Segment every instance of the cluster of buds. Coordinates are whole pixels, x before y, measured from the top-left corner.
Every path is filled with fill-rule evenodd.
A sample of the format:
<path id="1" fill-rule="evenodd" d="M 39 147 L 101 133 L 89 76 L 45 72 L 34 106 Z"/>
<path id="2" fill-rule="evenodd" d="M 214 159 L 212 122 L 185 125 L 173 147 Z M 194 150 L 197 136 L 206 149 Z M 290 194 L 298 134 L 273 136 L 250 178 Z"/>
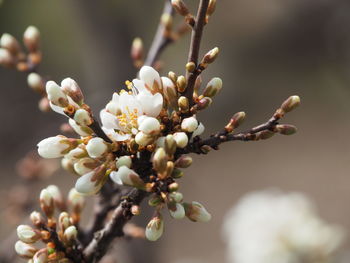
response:
<path id="1" fill-rule="evenodd" d="M 42 53 L 40 49 L 40 33 L 38 29 L 34 26 L 29 26 L 25 31 L 23 35 L 23 43 L 27 51 L 26 53 L 22 48 L 18 40 L 13 36 L 7 33 L 3 34 L 0 39 L 0 65 L 8 68 L 12 68 L 18 70 L 18 71 L 27 73 L 27 80 L 28 86 L 42 97 L 39 103 L 39 109 L 43 111 L 47 111 L 50 109 L 47 98 L 46 99 L 45 84 L 46 82 L 44 77 L 37 73 L 37 69 L 42 60 Z"/>
<path id="2" fill-rule="evenodd" d="M 189 217 L 192 221 L 208 221 L 210 216 L 200 203 L 187 204 L 182 202 L 182 194 L 178 192 L 179 184 L 175 181 L 184 175 L 181 169 L 189 167 L 193 159 L 187 155 L 180 154 L 193 140 L 204 132 L 204 125 L 198 121 L 195 113 L 208 107 L 213 98 L 222 88 L 222 82 L 218 77 L 211 80 L 199 96 L 199 86 L 194 94 L 194 103 L 190 106 L 188 99 L 180 94 L 186 90 L 187 82 L 185 76 L 177 76 L 171 71 L 167 77 L 160 77 L 157 71 L 148 66 L 143 66 L 139 73 L 139 78 L 132 81 L 126 81 L 126 88 L 114 94 L 112 99 L 101 112 L 102 129 L 96 131 L 97 124 L 93 118 L 89 106 L 84 103 L 82 93 L 76 82 L 71 79 L 62 80 L 61 87 L 51 80 L 46 83 L 46 90 L 50 104 L 53 110 L 69 117 L 69 123 L 81 138 L 70 138 L 60 135 L 42 140 L 38 145 L 38 151 L 41 156 L 47 158 L 55 158 L 62 157 L 62 164 L 64 168 L 80 176 L 76 182 L 75 189 L 82 194 L 88 195 L 97 193 L 109 178 L 117 184 L 136 188 L 153 194 L 149 205 L 156 206 L 157 218 L 162 221 L 159 211 L 162 207 L 167 207 L 172 217 L 177 218 Z M 146 232 L 147 239 L 156 240 L 151 234 L 158 228 L 153 226 L 153 218 Z M 102 132 L 104 136 L 99 136 L 98 131 Z"/>
<path id="3" fill-rule="evenodd" d="M 18 225 L 17 230 L 18 240 L 15 245 L 15 250 L 19 256 L 28 260 L 28 263 L 35 263 L 58 262 L 65 263 L 74 262 L 69 259 L 73 250 L 77 248 L 77 234 L 78 236 L 77 226 L 79 222 L 81 213 L 85 203 L 85 198 L 74 189 L 69 192 L 66 203 L 58 187 L 54 185 L 51 185 L 41 191 L 40 196 L 40 204 L 43 214 L 39 212 L 35 211 L 31 213 L 30 218 L 33 226 L 27 225 Z M 41 240 L 46 246 L 38 244 Z M 65 211 L 68 206 L 70 211 Z"/>

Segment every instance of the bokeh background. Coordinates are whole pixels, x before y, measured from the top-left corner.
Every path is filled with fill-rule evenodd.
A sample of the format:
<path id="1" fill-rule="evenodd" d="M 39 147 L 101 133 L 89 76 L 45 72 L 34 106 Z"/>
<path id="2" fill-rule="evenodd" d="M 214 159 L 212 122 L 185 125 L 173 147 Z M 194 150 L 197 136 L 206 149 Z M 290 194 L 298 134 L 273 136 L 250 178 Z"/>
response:
<path id="1" fill-rule="evenodd" d="M 178 221 L 167 219 L 165 236 L 157 243 L 142 241 L 124 242 L 131 253 L 123 262 L 225 262 L 225 246 L 221 237 L 221 227 L 226 212 L 245 192 L 270 187 L 304 192 L 315 201 L 322 216 L 327 220 L 350 229 L 350 142 L 348 137 L 350 130 L 349 114 L 350 86 L 350 4 L 349 0 L 218 0 L 217 10 L 205 30 L 201 54 L 215 46 L 220 47 L 221 54 L 216 62 L 203 75 L 204 82 L 215 76 L 223 78 L 224 88 L 209 110 L 200 114 L 199 119 L 205 122 L 206 134 L 219 130 L 236 111 L 247 112 L 247 119 L 242 128 L 248 128 L 267 120 L 284 99 L 297 93 L 302 99 L 302 106 L 287 116 L 284 121 L 298 125 L 298 134 L 289 137 L 276 136 L 267 141 L 226 143 L 218 152 L 212 152 L 207 156 L 194 156 L 194 164 L 186 173 L 181 189 L 187 200 L 197 200 L 205 204 L 214 217 L 210 224 L 194 224 L 186 220 Z M 97 112 L 110 100 L 112 92 L 122 87 L 125 80 L 133 78 L 136 72 L 129 57 L 129 48 L 134 37 L 142 37 L 147 48 L 150 44 L 157 26 L 163 5 L 162 0 L 102 0 L 98 1 L 88 0 L 4 0 L 0 8 L 0 33 L 9 32 L 20 39 L 27 25 L 35 25 L 41 30 L 44 61 L 40 69 L 43 74 L 57 81 L 69 76 L 77 80 L 84 91 L 89 105 Z M 46 137 L 58 134 L 58 128 L 66 119 L 53 113 L 42 114 L 37 107 L 38 98 L 27 86 L 24 74 L 0 68 L 0 112 L 1 124 L 0 133 L 1 211 L 5 209 L 9 201 L 8 189 L 20 181 L 15 170 L 16 162 L 28 152 L 34 149 L 37 142 Z M 184 72 L 189 42 L 187 35 L 165 51 L 162 60 L 165 64 L 163 73 L 172 70 L 180 74 Z M 41 187 L 54 182 L 68 191 L 76 179 L 61 170 L 52 177 L 31 187 L 31 192 L 37 197 Z M 5 239 L 14 227 L 15 221 L 8 222 L 2 215 L 0 227 L 0 239 Z M 187 1 L 194 12 L 198 1 Z M 119 255 L 128 254 L 128 250 L 120 249 Z M 348 242 L 344 249 L 350 248 Z"/>

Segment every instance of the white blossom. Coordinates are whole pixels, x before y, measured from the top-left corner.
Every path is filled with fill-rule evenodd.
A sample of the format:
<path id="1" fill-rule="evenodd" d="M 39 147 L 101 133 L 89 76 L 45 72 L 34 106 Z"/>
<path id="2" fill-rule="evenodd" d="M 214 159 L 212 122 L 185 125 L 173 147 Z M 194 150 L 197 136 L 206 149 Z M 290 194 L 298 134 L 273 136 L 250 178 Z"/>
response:
<path id="1" fill-rule="evenodd" d="M 228 246 L 228 257 L 230 262 L 239 263 L 293 263 L 306 262 L 311 263 L 328 262 L 332 262 L 332 256 L 343 240 L 344 234 L 339 227 L 327 224 L 318 215 L 312 203 L 303 194 L 297 193 L 284 193 L 277 191 L 267 191 L 255 192 L 248 194 L 240 200 L 236 207 L 232 208 L 227 215 L 224 223 L 223 232 L 225 238 Z"/>
<path id="2" fill-rule="evenodd" d="M 173 137 L 176 142 L 177 146 L 177 147 L 182 148 L 186 147 L 188 143 L 188 135 L 187 137 L 186 133 L 182 132 L 177 132 L 173 134 Z"/>
<path id="3" fill-rule="evenodd" d="M 131 186 L 139 188 L 143 188 L 145 184 L 143 181 L 135 171 L 131 169 L 126 166 L 122 166 L 117 170 L 119 171 L 115 171 L 111 172 L 110 177 L 115 183 L 122 185 Z"/>
<path id="4" fill-rule="evenodd" d="M 195 131 L 196 130 L 198 126 L 198 122 L 195 117 L 190 117 L 183 119 L 183 120 L 181 124 L 181 128 L 183 131 L 190 132 L 190 133 Z"/>

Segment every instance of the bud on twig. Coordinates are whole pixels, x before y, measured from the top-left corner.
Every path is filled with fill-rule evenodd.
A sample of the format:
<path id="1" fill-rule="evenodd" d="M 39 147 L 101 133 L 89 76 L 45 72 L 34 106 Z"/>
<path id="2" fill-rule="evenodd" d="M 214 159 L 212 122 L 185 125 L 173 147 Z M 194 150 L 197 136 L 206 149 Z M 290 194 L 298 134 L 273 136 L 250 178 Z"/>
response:
<path id="1" fill-rule="evenodd" d="M 164 26 L 165 30 L 165 34 L 169 34 L 171 32 L 173 23 L 173 19 L 171 14 L 167 13 L 163 13 L 161 17 L 161 24 Z"/>
<path id="2" fill-rule="evenodd" d="M 84 109 L 79 109 L 75 112 L 74 117 L 75 122 L 79 125 L 86 126 L 87 126 L 91 125 L 93 122 L 93 120 L 89 112 Z"/>
<path id="3" fill-rule="evenodd" d="M 67 243 L 70 244 L 74 243 L 77 237 L 78 233 L 78 232 L 75 226 L 73 225 L 71 226 L 69 226 L 64 232 L 64 238 Z"/>
<path id="4" fill-rule="evenodd" d="M 167 166 L 167 157 L 164 149 L 162 148 L 158 148 L 155 153 L 153 157 L 153 167 L 157 172 L 162 173 L 166 170 Z"/>
<path id="5" fill-rule="evenodd" d="M 219 52 L 219 48 L 217 47 L 214 48 L 207 53 L 205 55 L 202 60 L 200 64 L 205 68 L 206 68 L 208 64 L 210 64 L 214 62 L 218 56 Z"/>
<path id="6" fill-rule="evenodd" d="M 65 203 L 62 194 L 60 190 L 57 186 L 53 185 L 51 185 L 46 188 L 46 189 L 51 195 L 53 197 L 55 205 L 60 209 L 63 210 L 65 206 Z"/>
<path id="7" fill-rule="evenodd" d="M 179 169 L 175 168 L 172 173 L 171 176 L 172 178 L 177 179 L 182 178 L 184 175 L 183 171 L 182 171 Z"/>
<path id="8" fill-rule="evenodd" d="M 189 15 L 189 11 L 187 7 L 183 1 L 181 0 L 172 0 L 171 2 L 173 7 L 180 15 L 185 16 Z"/>
<path id="9" fill-rule="evenodd" d="M 187 137 L 186 133 L 182 132 L 177 132 L 173 134 L 173 137 L 176 142 L 177 147 L 181 148 L 185 148 L 187 146 L 188 142 L 188 135 Z"/>
<path id="10" fill-rule="evenodd" d="M 21 51 L 20 45 L 19 44 L 16 38 L 11 35 L 7 33 L 5 33 L 1 36 L 0 41 L 0 47 L 1 47 L 8 50 L 11 54 L 15 55 Z"/>
<path id="11" fill-rule="evenodd" d="M 220 92 L 222 88 L 222 84 L 223 84 L 221 79 L 217 77 L 213 78 L 208 82 L 208 83 L 203 93 L 203 96 L 208 97 L 213 97 Z"/>
<path id="12" fill-rule="evenodd" d="M 276 128 L 277 132 L 278 132 L 283 135 L 291 135 L 296 133 L 297 132 L 297 128 L 295 126 L 286 124 L 279 124 L 281 125 L 276 125 Z"/>
<path id="13" fill-rule="evenodd" d="M 131 186 L 135 187 L 139 189 L 145 189 L 145 183 L 136 172 L 129 168 L 125 166 L 123 166 L 119 168 L 117 172 L 115 171 L 111 172 L 110 177 L 115 183 L 122 185 Z"/>
<path id="14" fill-rule="evenodd" d="M 48 250 L 47 248 L 43 248 L 36 252 L 34 256 L 33 257 L 33 263 L 47 263 L 48 261 Z"/>
<path id="15" fill-rule="evenodd" d="M 61 81 L 61 88 L 65 94 L 66 94 L 75 102 L 79 105 L 82 105 L 84 98 L 82 91 L 78 85 L 76 81 L 71 78 L 67 78 Z"/>
<path id="16" fill-rule="evenodd" d="M 162 235 L 164 230 L 164 222 L 162 217 L 161 214 L 159 214 L 154 217 L 151 220 L 148 224 L 145 231 L 146 238 L 151 241 L 155 241 L 159 239 Z"/>
<path id="17" fill-rule="evenodd" d="M 41 236 L 40 232 L 27 225 L 19 225 L 17 228 L 17 235 L 20 240 L 26 243 L 34 243 L 40 239 L 41 237 Z"/>
<path id="18" fill-rule="evenodd" d="M 186 70 L 191 73 L 195 71 L 194 70 L 196 69 L 196 64 L 193 62 L 188 62 L 186 65 Z"/>
<path id="19" fill-rule="evenodd" d="M 33 246 L 29 244 L 27 244 L 21 241 L 17 241 L 15 244 L 15 250 L 18 255 L 24 258 L 30 259 L 31 258 L 32 258 L 37 251 L 37 249 Z"/>
<path id="20" fill-rule="evenodd" d="M 14 60 L 13 56 L 11 54 L 7 49 L 1 48 L 0 49 L 0 65 L 3 65 L 5 67 L 13 67 L 15 63 Z"/>
<path id="21" fill-rule="evenodd" d="M 45 224 L 45 220 L 42 215 L 38 212 L 37 211 L 33 211 L 30 215 L 30 219 L 34 226 L 35 225 L 36 227 L 40 227 Z"/>
<path id="22" fill-rule="evenodd" d="M 191 157 L 187 155 L 183 155 L 178 159 L 177 159 L 175 163 L 175 167 L 182 168 L 188 168 L 192 163 L 193 162 L 192 157 Z"/>
<path id="23" fill-rule="evenodd" d="M 28 86 L 35 91 L 39 93 L 43 93 L 45 90 L 45 86 L 44 82 L 42 78 L 39 74 L 33 72 L 28 75 L 27 80 Z"/>
<path id="24" fill-rule="evenodd" d="M 229 122 L 225 127 L 225 129 L 228 133 L 233 132 L 233 130 L 240 126 L 243 122 L 245 118 L 246 115 L 245 112 L 239 112 L 235 114 L 234 115 Z"/>
<path id="25" fill-rule="evenodd" d="M 25 31 L 23 37 L 23 41 L 29 52 L 35 52 L 39 49 L 40 41 L 40 33 L 38 29 L 34 26 L 29 26 Z"/>
<path id="26" fill-rule="evenodd" d="M 142 65 L 139 65 L 142 60 L 143 60 L 144 52 L 143 43 L 141 38 L 135 38 L 132 43 L 131 52 L 131 57 L 135 64 L 137 65 L 134 65 L 139 67 Z"/>
<path id="27" fill-rule="evenodd" d="M 285 100 L 281 106 L 281 109 L 286 113 L 287 113 L 293 110 L 300 105 L 300 97 L 295 95 L 294 96 L 290 96 L 286 101 Z"/>
<path id="28" fill-rule="evenodd" d="M 177 89 L 178 92 L 182 93 L 186 90 L 187 82 L 186 78 L 182 75 L 180 75 L 177 79 L 176 83 Z"/>
<path id="29" fill-rule="evenodd" d="M 178 105 L 181 112 L 185 113 L 189 111 L 189 101 L 187 97 L 183 96 L 179 97 L 178 101 Z"/>
<path id="30" fill-rule="evenodd" d="M 78 192 L 77 192 L 75 188 L 72 188 L 69 193 L 68 196 L 68 200 L 69 204 L 72 208 L 73 212 L 76 214 L 80 214 L 82 211 L 85 205 L 85 199 L 83 195 Z"/>
<path id="31" fill-rule="evenodd" d="M 177 92 L 176 87 L 173 81 L 170 79 L 166 77 L 162 77 L 163 89 L 164 96 L 166 100 L 170 105 L 172 108 L 177 109 L 178 105 L 177 98 Z M 175 82 L 176 84 L 176 81 Z"/>
<path id="32" fill-rule="evenodd" d="M 182 204 L 178 203 L 173 203 L 175 204 L 169 204 L 168 207 L 169 212 L 172 218 L 177 219 L 183 219 L 185 216 L 185 210 Z"/>
<path id="33" fill-rule="evenodd" d="M 211 16 L 215 11 L 216 7 L 216 2 L 218 1 L 214 0 L 210 0 L 209 3 L 207 11 L 207 16 Z"/>
<path id="34" fill-rule="evenodd" d="M 53 81 L 48 81 L 46 84 L 46 90 L 48 98 L 54 105 L 61 107 L 67 107 L 69 104 L 67 96 L 64 93 L 59 85 Z"/>
<path id="35" fill-rule="evenodd" d="M 47 189 L 43 189 L 40 194 L 40 205 L 42 210 L 46 215 L 49 219 L 50 218 L 53 216 L 54 212 L 54 200 L 52 196 L 48 190 Z"/>
<path id="36" fill-rule="evenodd" d="M 186 212 L 186 216 L 192 221 L 197 222 L 206 222 L 210 221 L 211 217 L 211 216 L 204 207 L 204 206 L 197 202 L 193 201 L 192 203 L 184 203 L 184 207 Z"/>
<path id="37" fill-rule="evenodd" d="M 183 119 L 183 120 L 181 124 L 181 128 L 183 131 L 191 133 L 195 131 L 196 130 L 198 126 L 198 122 L 196 118 L 194 117 L 190 117 Z"/>

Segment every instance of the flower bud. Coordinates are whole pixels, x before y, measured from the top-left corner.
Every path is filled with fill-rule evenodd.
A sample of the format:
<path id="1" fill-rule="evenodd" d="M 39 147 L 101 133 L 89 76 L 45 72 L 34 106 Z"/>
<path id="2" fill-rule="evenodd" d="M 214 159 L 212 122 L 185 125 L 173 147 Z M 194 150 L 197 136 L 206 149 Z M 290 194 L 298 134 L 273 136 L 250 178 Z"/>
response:
<path id="1" fill-rule="evenodd" d="M 70 226 L 71 226 L 70 218 L 68 213 L 66 212 L 61 212 L 58 219 L 58 223 L 61 230 L 64 231 Z"/>
<path id="2" fill-rule="evenodd" d="M 149 206 L 155 207 L 162 203 L 163 201 L 163 200 L 159 195 L 155 195 L 151 197 L 148 202 Z"/>
<path id="3" fill-rule="evenodd" d="M 184 113 L 189 111 L 189 102 L 188 98 L 184 96 L 180 96 L 178 100 L 178 106 L 180 110 L 180 111 Z"/>
<path id="4" fill-rule="evenodd" d="M 168 184 L 168 189 L 170 192 L 174 192 L 178 190 L 179 188 L 179 184 L 176 182 L 171 183 L 169 186 Z"/>
<path id="5" fill-rule="evenodd" d="M 192 203 L 184 203 L 184 207 L 185 209 L 186 215 L 191 221 L 198 222 L 207 222 L 211 220 L 211 216 L 204 207 L 204 206 L 197 202 L 193 201 Z"/>
<path id="6" fill-rule="evenodd" d="M 61 107 L 67 107 L 69 104 L 67 96 L 64 93 L 59 85 L 53 81 L 48 81 L 46 84 L 46 90 L 48 98 L 54 105 Z"/>
<path id="7" fill-rule="evenodd" d="M 34 26 L 29 26 L 25 31 L 23 36 L 23 40 L 25 45 L 30 52 L 34 52 L 38 50 L 40 42 L 40 33 L 38 29 Z"/>
<path id="8" fill-rule="evenodd" d="M 195 63 L 191 61 L 192 62 L 188 62 L 186 65 L 186 70 L 191 73 L 196 69 L 196 64 Z"/>
<path id="9" fill-rule="evenodd" d="M 59 188 L 55 185 L 51 185 L 46 188 L 46 189 L 51 195 L 53 197 L 55 205 L 59 208 L 63 210 L 65 206 L 65 203 L 61 192 Z"/>
<path id="10" fill-rule="evenodd" d="M 14 60 L 11 54 L 7 49 L 1 48 L 0 49 L 0 65 L 2 65 L 6 67 L 10 67 L 14 66 Z"/>
<path id="11" fill-rule="evenodd" d="M 159 214 L 151 219 L 151 220 L 148 224 L 145 231 L 146 238 L 151 241 L 155 241 L 159 239 L 162 235 L 164 230 L 164 222 L 162 216 Z"/>
<path id="12" fill-rule="evenodd" d="M 176 150 L 177 144 L 176 146 L 176 142 L 173 135 L 170 134 L 166 136 L 164 142 L 164 148 L 167 154 L 170 156 L 174 154 Z"/>
<path id="13" fill-rule="evenodd" d="M 209 107 L 212 103 L 212 99 L 209 97 L 205 97 L 201 99 L 197 102 L 198 111 L 199 110 L 203 110 Z"/>
<path id="14" fill-rule="evenodd" d="M 130 186 L 135 187 L 140 189 L 144 189 L 145 185 L 145 183 L 136 172 L 129 168 L 125 166 L 122 166 L 116 171 L 111 172 L 110 177 L 115 183 L 122 185 Z"/>
<path id="15" fill-rule="evenodd" d="M 183 194 L 179 192 L 173 192 L 169 194 L 169 196 L 174 202 L 179 203 L 183 201 Z"/>
<path id="16" fill-rule="evenodd" d="M 17 54 L 20 50 L 21 49 L 19 44 L 16 38 L 15 38 L 11 35 L 7 33 L 5 33 L 1 36 L 0 41 L 0 45 L 1 47 L 6 49 L 12 54 Z"/>
<path id="17" fill-rule="evenodd" d="M 54 206 L 54 200 L 52 196 L 48 190 L 47 189 L 43 189 L 40 194 L 40 205 L 42 210 L 46 215 L 50 219 L 53 215 L 55 207 Z"/>
<path id="18" fill-rule="evenodd" d="M 62 80 L 61 84 L 61 88 L 65 94 L 69 96 L 75 102 L 79 105 L 80 105 L 83 103 L 84 97 L 82 92 L 76 81 L 70 78 L 65 78 L 67 79 Z"/>
<path id="19" fill-rule="evenodd" d="M 194 117 L 190 117 L 183 119 L 183 120 L 181 124 L 181 128 L 183 131 L 191 133 L 195 131 L 196 130 L 198 126 L 198 122 L 196 118 Z"/>
<path id="20" fill-rule="evenodd" d="M 106 166 L 102 165 L 93 170 L 93 171 L 87 173 L 83 175 L 76 181 L 75 188 L 78 192 L 84 195 L 91 195 L 96 193 L 100 190 L 104 183 L 106 179 L 107 179 L 105 175 L 106 173 Z"/>
<path id="21" fill-rule="evenodd" d="M 185 148 L 187 146 L 188 142 L 188 138 L 186 134 L 187 133 L 181 132 L 177 132 L 173 134 L 173 137 L 176 142 L 177 146 L 177 147 L 181 148 Z"/>
<path id="22" fill-rule="evenodd" d="M 187 7 L 183 1 L 181 0 L 172 0 L 171 2 L 173 7 L 180 15 L 185 16 L 189 15 L 189 11 Z"/>
<path id="23" fill-rule="evenodd" d="M 262 140 L 265 140 L 270 138 L 276 134 L 272 131 L 268 130 L 263 130 L 265 131 L 262 131 L 258 133 L 257 132 L 257 137 Z"/>
<path id="24" fill-rule="evenodd" d="M 73 140 L 68 140 L 66 137 L 58 135 L 60 136 L 50 137 L 45 139 L 41 141 L 37 144 L 38 150 L 39 155 L 43 157 L 44 158 L 56 158 L 64 156 L 69 150 L 75 146 L 76 146 L 77 142 Z"/>
<path id="25" fill-rule="evenodd" d="M 177 89 L 178 92 L 183 93 L 186 89 L 187 83 L 186 78 L 182 75 L 180 75 L 177 79 L 176 83 Z"/>
<path id="26" fill-rule="evenodd" d="M 52 108 L 55 105 L 51 104 L 50 103 L 50 102 L 47 97 L 43 97 L 39 100 L 38 107 L 41 110 L 39 111 L 45 112 L 49 112 Z M 56 107 L 60 109 L 62 108 L 55 106 Z"/>
<path id="27" fill-rule="evenodd" d="M 297 132 L 297 128 L 294 126 L 293 125 L 281 124 L 282 125 L 277 125 L 276 128 L 277 132 L 278 132 L 283 135 L 291 135 L 296 133 Z"/>
<path id="28" fill-rule="evenodd" d="M 19 225 L 17 228 L 17 235 L 20 240 L 26 243 L 33 243 L 37 241 L 41 238 L 40 232 L 35 230 L 31 227 L 27 225 Z"/>
<path id="29" fill-rule="evenodd" d="M 108 148 L 105 142 L 102 138 L 96 137 L 91 139 L 90 139 L 87 145 L 86 144 L 86 149 L 90 157 L 94 158 L 98 158 L 101 157 L 107 152 Z"/>
<path id="30" fill-rule="evenodd" d="M 75 226 L 73 225 L 71 226 L 69 226 L 64 232 L 64 237 L 66 241 L 66 242 L 71 243 L 75 241 L 77 237 L 78 233 L 78 232 Z"/>
<path id="31" fill-rule="evenodd" d="M 130 208 L 131 213 L 135 216 L 137 216 L 141 214 L 141 210 L 140 206 L 136 205 L 132 205 L 131 210 Z"/>
<path id="32" fill-rule="evenodd" d="M 206 53 L 201 62 L 201 64 L 205 64 L 204 65 L 213 63 L 218 56 L 219 52 L 219 49 L 220 48 L 216 47 L 214 48 L 207 53 Z"/>
<path id="33" fill-rule="evenodd" d="M 170 31 L 171 31 L 173 23 L 173 18 L 171 14 L 167 13 L 163 13 L 160 20 L 161 24 L 164 26 L 165 30 L 169 32 Z"/>
<path id="34" fill-rule="evenodd" d="M 33 72 L 28 75 L 27 80 L 28 86 L 34 90 L 35 91 L 41 93 L 45 90 L 45 85 L 43 80 L 41 76 L 38 74 L 34 72 Z"/>
<path id="35" fill-rule="evenodd" d="M 69 124 L 77 134 L 84 137 L 89 136 L 93 134 L 93 132 L 89 127 L 82 125 L 78 125 L 75 120 L 70 118 L 69 120 Z"/>
<path id="36" fill-rule="evenodd" d="M 32 258 L 37 251 L 37 249 L 33 246 L 25 243 L 21 241 L 17 241 L 15 244 L 15 250 L 18 255 L 24 258 L 28 258 L 28 259 Z"/>
<path id="37" fill-rule="evenodd" d="M 84 109 L 79 109 L 75 112 L 74 117 L 75 122 L 79 125 L 86 126 L 87 126 L 91 125 L 93 122 L 92 118 L 89 113 L 89 112 Z"/>
<path id="38" fill-rule="evenodd" d="M 155 135 L 159 133 L 160 131 L 160 124 L 158 120 L 156 118 L 152 117 L 144 117 L 146 118 L 142 118 L 142 120 L 139 125 L 139 127 L 138 129 L 142 132 L 147 135 Z"/>
<path id="39" fill-rule="evenodd" d="M 207 15 L 210 16 L 215 12 L 216 6 L 216 0 L 210 0 L 209 3 L 207 11 Z"/>
<path id="40" fill-rule="evenodd" d="M 230 120 L 229 123 L 225 126 L 225 130 L 228 132 L 231 132 L 242 124 L 244 120 L 246 115 L 245 112 L 239 112 L 235 114 L 234 115 Z"/>
<path id="41" fill-rule="evenodd" d="M 171 176 L 172 178 L 177 179 L 182 178 L 184 174 L 183 171 L 182 171 L 179 169 L 175 168 L 172 173 Z"/>
<path id="42" fill-rule="evenodd" d="M 36 252 L 34 256 L 33 257 L 33 263 L 47 263 L 48 261 L 48 252 L 47 248 L 43 248 Z"/>
<path id="43" fill-rule="evenodd" d="M 197 136 L 200 136 L 202 133 L 203 135 L 203 133 L 205 129 L 204 125 L 201 123 L 200 122 L 196 130 L 193 132 L 192 137 L 193 138 Z"/>
<path id="44" fill-rule="evenodd" d="M 146 146 L 151 143 L 152 143 L 154 139 L 153 137 L 142 132 L 138 132 L 135 137 L 135 139 L 136 143 L 140 145 L 141 146 Z"/>
<path id="45" fill-rule="evenodd" d="M 69 191 L 68 198 L 69 205 L 72 207 L 73 212 L 76 213 L 80 214 L 83 209 L 85 205 L 85 200 L 84 196 L 77 191 L 75 190 L 77 189 L 73 188 Z"/>
<path id="46" fill-rule="evenodd" d="M 135 61 L 139 61 L 143 59 L 144 50 L 143 49 L 143 43 L 141 38 L 135 38 L 132 43 L 131 52 L 131 58 Z"/>
<path id="47" fill-rule="evenodd" d="M 151 92 L 158 92 L 161 90 L 162 86 L 161 80 L 158 72 L 153 68 L 149 66 L 143 66 L 140 70 L 139 74 L 140 78 L 140 79 L 144 81 L 148 88 Z"/>
<path id="48" fill-rule="evenodd" d="M 166 170 L 167 166 L 167 157 L 164 148 L 158 148 L 155 153 L 153 157 L 153 167 L 157 172 L 162 173 Z"/>
<path id="49" fill-rule="evenodd" d="M 87 152 L 84 148 L 78 147 L 75 148 L 68 152 L 70 153 L 65 155 L 65 158 L 72 160 L 75 160 L 86 157 L 87 156 Z"/>
<path id="50" fill-rule="evenodd" d="M 281 108 L 285 113 L 289 112 L 293 110 L 300 105 L 300 97 L 295 95 L 294 96 L 290 96 L 287 100 L 285 100 L 281 106 Z"/>
<path id="51" fill-rule="evenodd" d="M 217 77 L 213 78 L 208 82 L 208 83 L 203 93 L 203 96 L 208 97 L 213 97 L 221 91 L 222 87 L 223 84 L 221 79 Z"/>
<path id="52" fill-rule="evenodd" d="M 165 99 L 172 108 L 177 109 L 178 105 L 177 91 L 174 82 L 170 79 L 166 77 L 162 77 L 161 79 L 163 84 L 163 91 Z"/>
<path id="53" fill-rule="evenodd" d="M 191 157 L 187 155 L 183 155 L 178 159 L 176 160 L 175 165 L 176 167 L 181 168 L 188 168 L 192 163 L 193 162 L 192 157 Z"/>
<path id="54" fill-rule="evenodd" d="M 170 214 L 172 218 L 177 219 L 183 219 L 185 216 L 185 210 L 182 204 L 178 203 L 174 203 L 176 204 L 169 205 L 168 208 Z"/>
<path id="55" fill-rule="evenodd" d="M 123 166 L 125 166 L 129 168 L 130 168 L 132 164 L 132 160 L 130 156 L 124 155 L 126 156 L 122 156 L 118 158 L 116 162 L 116 166 L 118 169 Z"/>
<path id="56" fill-rule="evenodd" d="M 89 172 L 90 172 L 97 167 L 98 167 L 99 163 L 97 160 L 88 157 L 80 159 L 78 162 L 77 161 L 74 165 L 74 168 L 75 172 L 79 174 L 79 175 L 83 175 Z"/>
<path id="57" fill-rule="evenodd" d="M 37 211 L 33 211 L 30 215 L 30 219 L 33 224 L 37 227 L 39 227 L 45 224 L 45 220 L 42 215 L 38 212 Z"/>
<path id="58" fill-rule="evenodd" d="M 169 71 L 168 76 L 169 79 L 174 83 L 176 83 L 177 79 L 177 76 L 175 72 L 171 71 Z"/>

